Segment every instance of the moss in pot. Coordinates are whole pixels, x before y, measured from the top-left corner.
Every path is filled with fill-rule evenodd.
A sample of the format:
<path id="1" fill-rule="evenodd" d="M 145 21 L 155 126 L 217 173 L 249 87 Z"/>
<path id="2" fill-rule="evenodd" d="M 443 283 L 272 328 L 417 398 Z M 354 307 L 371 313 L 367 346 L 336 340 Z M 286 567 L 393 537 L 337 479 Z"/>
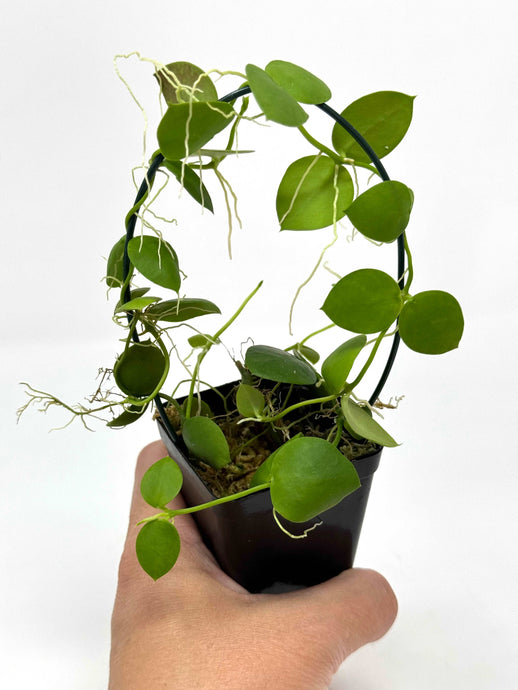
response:
<path id="1" fill-rule="evenodd" d="M 141 494 L 154 511 L 143 521 L 136 543 L 138 562 L 156 580 L 174 568 L 181 546 L 174 520 L 180 514 L 193 513 L 205 539 L 225 571 L 251 591 L 276 591 L 317 583 L 352 565 L 371 482 L 383 447 L 398 444 L 376 419 L 380 396 L 401 340 L 415 352 L 434 355 L 457 348 L 464 328 L 461 307 L 451 294 L 437 289 L 411 293 L 415 273 L 406 234 L 414 199 L 411 189 L 403 182 L 390 180 L 380 160 L 401 142 L 412 120 L 413 97 L 393 91 L 377 92 L 356 100 L 339 114 L 326 104 L 332 95 L 325 83 L 311 73 L 291 63 L 275 59 L 263 69 L 249 63 L 244 73 L 233 72 L 239 87 L 220 100 L 210 74 L 185 61 L 157 67 L 156 75 L 167 109 L 157 128 L 158 149 L 153 156 L 134 204 L 126 216 L 126 233 L 113 246 L 108 260 L 106 281 L 118 294 L 113 317 L 125 331 L 124 346 L 113 364 L 112 378 L 118 389 L 98 394 L 98 405 L 64 407 L 81 419 L 109 412 L 108 426 L 119 428 L 135 422 L 150 408 L 159 419 L 160 431 L 170 454 L 151 467 L 142 479 Z M 296 232 L 332 227 L 336 238 L 346 217 L 359 234 L 376 243 L 396 243 L 399 267 L 396 279 L 376 268 L 361 268 L 339 277 L 319 302 L 328 322 L 296 343 L 250 344 L 242 358 L 234 358 L 238 380 L 218 389 L 205 382 L 201 372 L 207 356 L 222 346 L 226 332 L 253 300 L 260 299 L 262 281 L 220 317 L 222 324 L 208 334 L 202 320 L 222 312 L 212 300 L 185 294 L 180 259 L 174 247 L 174 233 L 166 238 L 146 219 L 152 211 L 154 184 L 158 170 L 166 174 L 206 211 L 215 212 L 208 185 L 211 174 L 223 186 L 230 219 L 229 186 L 219 168 L 229 156 L 235 157 L 238 128 L 261 119 L 299 130 L 313 152 L 291 163 L 280 181 L 274 203 L 281 230 Z M 360 389 L 386 338 L 392 338 L 391 351 L 376 389 L 367 401 Z M 305 126 L 315 106 L 335 120 L 329 146 L 318 141 Z M 322 358 L 309 341 L 331 328 L 344 330 L 343 342 Z M 62 404 L 56 397 L 29 388 L 29 403 Z M 358 169 L 367 169 L 377 180 L 360 191 L 356 180 Z M 182 490 L 189 507 L 177 510 L 167 507 Z M 228 133 L 223 147 L 212 140 Z M 142 232 L 135 234 L 137 220 L 142 221 Z"/>

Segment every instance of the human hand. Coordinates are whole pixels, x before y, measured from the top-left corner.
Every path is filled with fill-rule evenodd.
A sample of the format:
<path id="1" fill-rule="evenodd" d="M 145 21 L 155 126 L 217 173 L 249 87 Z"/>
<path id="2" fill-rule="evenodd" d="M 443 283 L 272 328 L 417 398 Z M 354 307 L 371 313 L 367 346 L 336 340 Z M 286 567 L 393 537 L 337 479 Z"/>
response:
<path id="1" fill-rule="evenodd" d="M 383 636 L 393 623 L 397 612 L 397 602 L 390 586 L 381 575 L 371 570 L 351 569 L 320 585 L 286 594 L 251 594 L 223 573 L 204 544 L 190 515 L 177 516 L 174 523 L 181 535 L 182 549 L 174 570 L 155 582 L 141 569 L 135 554 L 135 540 L 139 529 L 137 522 L 147 516 L 149 508 L 140 495 L 140 481 L 145 471 L 168 452 L 160 441 L 143 448 L 138 458 L 128 533 L 120 564 L 118 586 L 112 620 L 112 645 L 110 665 L 110 690 L 265 690 L 317 690 L 327 688 L 341 663 L 358 648 Z M 180 498 L 173 503 L 177 507 L 182 507 Z"/>

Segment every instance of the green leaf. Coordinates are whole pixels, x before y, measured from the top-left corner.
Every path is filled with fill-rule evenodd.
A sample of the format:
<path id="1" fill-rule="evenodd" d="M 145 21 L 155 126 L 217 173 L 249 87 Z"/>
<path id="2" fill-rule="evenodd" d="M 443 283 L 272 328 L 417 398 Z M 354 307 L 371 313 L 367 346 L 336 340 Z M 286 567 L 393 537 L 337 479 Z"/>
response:
<path id="1" fill-rule="evenodd" d="M 441 291 L 426 291 L 417 294 L 404 304 L 399 321 L 399 331 L 402 339 L 409 348 L 417 352 L 427 354 L 441 354 L 451 350 L 457 348 L 463 333 L 464 325 L 462 310 L 457 300 L 449 293 Z"/>
<path id="2" fill-rule="evenodd" d="M 230 462 L 230 453 L 228 444 L 222 431 L 216 423 L 207 417 L 199 416 L 186 419 L 182 428 L 182 437 L 188 449 L 192 455 L 202 460 L 213 467 L 218 469 L 226 465 Z"/>
<path id="3" fill-rule="evenodd" d="M 185 156 L 195 154 L 218 133 L 229 125 L 235 114 L 230 104 L 217 101 L 215 102 L 204 102 L 182 103 L 170 105 L 158 126 L 157 135 L 159 146 L 164 158 L 173 161 L 182 160 Z"/>
<path id="4" fill-rule="evenodd" d="M 142 478 L 140 486 L 141 495 L 148 504 L 156 508 L 163 508 L 178 495 L 181 490 L 183 482 L 182 472 L 176 462 L 171 458 L 166 456 L 153 464 L 145 473 Z"/>
<path id="5" fill-rule="evenodd" d="M 304 357 L 313 364 L 315 364 L 319 361 L 320 357 L 319 353 L 313 349 L 305 345 L 299 344 L 296 347 L 296 352 L 300 353 Z"/>
<path id="6" fill-rule="evenodd" d="M 177 254 L 168 242 L 155 236 L 146 236 L 132 238 L 128 245 L 128 254 L 131 261 L 139 272 L 154 283 L 163 287 L 178 291 L 180 287 L 180 276 Z"/>
<path id="7" fill-rule="evenodd" d="M 327 297 L 322 308 L 325 313 L 336 325 L 356 333 L 376 333 L 387 329 L 397 317 L 401 309 L 402 300 L 400 290 L 395 280 L 386 273 L 375 269 L 360 269 L 349 274 L 334 285 Z"/>
<path id="8" fill-rule="evenodd" d="M 267 484 L 271 482 L 272 474 L 272 465 L 274 458 L 276 454 L 279 449 L 270 454 L 267 458 L 257 469 L 251 479 L 250 488 L 252 488 L 261 484 Z"/>
<path id="9" fill-rule="evenodd" d="M 191 100 L 192 88 L 182 89 L 180 85 L 190 87 L 194 86 L 196 90 L 194 94 L 195 99 L 199 101 L 217 101 L 218 97 L 217 90 L 209 76 L 205 75 L 202 69 L 191 63 L 183 61 L 178 61 L 166 65 L 165 69 L 161 69 L 154 75 L 158 82 L 165 100 L 169 105 L 181 102 L 188 102 Z"/>
<path id="10" fill-rule="evenodd" d="M 324 82 L 308 71 L 290 62 L 279 60 L 273 60 L 265 68 L 266 73 L 280 86 L 292 96 L 296 101 L 308 104 L 318 104 L 328 101 L 331 97 L 331 91 Z"/>
<path id="11" fill-rule="evenodd" d="M 205 401 L 201 399 L 197 396 L 195 396 L 192 405 L 192 411 L 196 416 L 213 417 L 214 415 L 209 405 Z M 183 417 L 185 417 L 188 401 L 186 397 L 182 404 L 181 409 L 181 413 Z"/>
<path id="12" fill-rule="evenodd" d="M 330 443 L 323 439 L 311 437 L 294 438 L 282 446 L 276 452 L 272 463 L 271 496 L 273 505 L 276 511 L 291 522 L 306 522 L 337 504 L 346 496 L 361 486 L 358 475 L 352 463 Z"/>
<path id="13" fill-rule="evenodd" d="M 351 104 L 340 114 L 353 125 L 372 147 L 380 159 L 389 153 L 400 143 L 409 127 L 412 119 L 414 97 L 392 91 L 381 91 L 362 97 Z M 339 154 L 358 161 L 369 163 L 370 158 L 349 134 L 337 123 L 333 129 L 332 137 L 333 145 Z"/>
<path id="14" fill-rule="evenodd" d="M 178 300 L 168 300 L 152 306 L 146 311 L 146 316 L 151 317 L 156 320 L 176 323 L 186 321 L 193 318 L 207 314 L 221 314 L 220 309 L 212 302 L 208 300 L 196 298 L 182 298 Z"/>
<path id="15" fill-rule="evenodd" d="M 180 538 L 177 529 L 169 521 L 157 519 L 143 525 L 136 539 L 136 550 L 138 561 L 146 573 L 156 580 L 169 572 L 176 562 L 180 551 Z"/>
<path id="16" fill-rule="evenodd" d="M 346 214 L 356 229 L 365 236 L 379 242 L 393 242 L 404 231 L 408 224 L 413 204 L 413 193 L 405 184 L 395 181 L 385 181 L 370 188 L 357 197 L 347 209 Z"/>
<path id="17" fill-rule="evenodd" d="M 333 160 L 326 156 L 307 156 L 292 163 L 286 171 L 282 179 L 277 193 L 276 204 L 277 215 L 281 225 L 281 230 L 312 230 L 326 227 L 343 217 L 354 196 L 354 186 L 349 172 L 339 165 L 336 180 L 337 193 L 335 189 L 335 170 L 337 166 Z"/>
<path id="18" fill-rule="evenodd" d="M 122 428 L 139 420 L 147 408 L 147 405 L 141 406 L 135 405 L 131 405 L 119 415 L 107 423 L 107 426 L 111 428 Z"/>
<path id="19" fill-rule="evenodd" d="M 252 64 L 246 65 L 246 74 L 249 85 L 258 104 L 268 120 L 271 120 L 286 126 L 296 127 L 302 125 L 309 117 L 297 102 L 285 89 L 280 86 L 262 69 Z"/>
<path id="20" fill-rule="evenodd" d="M 214 161 L 218 162 L 227 157 L 228 156 L 238 156 L 243 154 L 254 153 L 254 150 L 239 150 L 231 149 L 233 150 L 210 149 L 202 148 L 199 152 L 200 156 L 205 156 L 210 158 Z"/>
<path id="21" fill-rule="evenodd" d="M 317 375 L 313 368 L 306 362 L 292 355 L 284 350 L 264 345 L 256 345 L 248 348 L 245 358 L 245 366 L 255 375 L 270 380 L 278 382 L 305 385 L 314 384 L 317 380 Z"/>
<path id="22" fill-rule="evenodd" d="M 245 418 L 255 418 L 260 417 L 265 407 L 265 398 L 261 391 L 254 387 L 243 383 L 241 383 L 238 388 L 236 395 L 236 404 L 238 412 Z"/>
<path id="23" fill-rule="evenodd" d="M 147 288 L 137 288 L 131 289 L 131 298 L 132 300 L 143 296 L 149 292 L 149 288 L 145 287 Z M 123 303 L 122 299 L 119 299 L 115 307 L 115 311 L 118 311 L 121 306 L 123 305 Z M 157 299 L 161 299 L 159 298 L 154 298 Z"/>
<path id="24" fill-rule="evenodd" d="M 126 235 L 122 236 L 112 248 L 108 257 L 106 275 L 106 282 L 109 288 L 117 287 L 121 287 L 123 280 L 123 259 Z"/>
<path id="25" fill-rule="evenodd" d="M 125 311 L 132 311 L 141 310 L 150 305 L 160 300 L 160 298 L 151 296 L 149 297 L 132 297 L 132 299 L 125 303 L 119 306 L 117 306 L 114 313 L 124 312 Z"/>
<path id="26" fill-rule="evenodd" d="M 158 347 L 150 343 L 137 343 L 129 346 L 117 360 L 114 367 L 114 377 L 118 386 L 125 394 L 136 397 L 147 397 L 155 390 L 164 372 L 166 364 L 164 355 Z"/>
<path id="27" fill-rule="evenodd" d="M 194 348 L 203 348 L 212 343 L 219 342 L 219 339 L 215 341 L 211 336 L 207 334 L 203 334 L 199 333 L 192 336 L 188 338 L 188 343 Z"/>
<path id="28" fill-rule="evenodd" d="M 366 408 L 361 407 L 348 396 L 343 396 L 341 404 L 342 410 L 346 421 L 353 431 L 361 437 L 383 446 L 394 447 L 399 444 L 371 417 Z"/>
<path id="29" fill-rule="evenodd" d="M 322 375 L 330 393 L 337 394 L 341 392 L 356 358 L 366 344 L 367 340 L 366 335 L 359 335 L 350 339 L 342 344 L 331 353 L 322 364 Z"/>
<path id="30" fill-rule="evenodd" d="M 212 201 L 208 191 L 202 181 L 199 175 L 188 165 L 183 165 L 181 161 L 176 161 L 164 160 L 163 165 L 171 172 L 172 172 L 178 181 L 194 200 L 198 202 L 202 207 L 207 209 L 211 212 L 214 212 Z M 183 169 L 183 181 L 182 178 L 182 167 Z"/>

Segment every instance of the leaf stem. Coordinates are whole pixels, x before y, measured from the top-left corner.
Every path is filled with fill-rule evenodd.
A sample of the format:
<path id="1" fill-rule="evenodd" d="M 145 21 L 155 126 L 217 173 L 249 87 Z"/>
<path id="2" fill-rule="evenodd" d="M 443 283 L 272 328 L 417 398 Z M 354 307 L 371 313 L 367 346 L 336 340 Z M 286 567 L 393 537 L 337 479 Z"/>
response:
<path id="1" fill-rule="evenodd" d="M 235 494 L 219 498 L 209 502 L 188 508 L 168 511 L 168 515 L 172 518 L 178 515 L 188 514 L 235 500 L 265 489 L 269 488 L 270 484 L 264 483 Z"/>

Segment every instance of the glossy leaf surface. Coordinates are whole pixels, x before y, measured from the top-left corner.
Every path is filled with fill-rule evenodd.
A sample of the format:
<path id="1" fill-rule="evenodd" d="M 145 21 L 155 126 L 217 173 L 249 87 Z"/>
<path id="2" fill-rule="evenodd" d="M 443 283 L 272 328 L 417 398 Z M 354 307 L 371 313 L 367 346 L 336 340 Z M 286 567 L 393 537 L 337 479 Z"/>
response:
<path id="1" fill-rule="evenodd" d="M 109 287 L 121 287 L 123 280 L 123 259 L 126 237 L 124 234 L 112 248 L 108 257 L 106 273 L 106 282 Z"/>
<path id="2" fill-rule="evenodd" d="M 398 445 L 396 441 L 374 420 L 367 410 L 356 403 L 349 396 L 343 396 L 341 405 L 344 416 L 348 424 L 354 432 L 363 438 L 370 440 L 383 446 L 394 447 Z"/>
<path id="3" fill-rule="evenodd" d="M 142 297 L 149 292 L 149 288 L 148 287 L 144 288 L 131 288 L 131 300 Z M 115 307 L 115 311 L 118 311 L 121 306 L 122 306 L 123 302 L 120 298 Z M 155 298 L 156 300 L 160 298 Z"/>
<path id="4" fill-rule="evenodd" d="M 402 140 L 410 125 L 412 118 L 414 97 L 392 91 L 381 91 L 362 97 L 351 104 L 340 114 L 353 125 L 372 147 L 380 159 L 392 151 Z M 363 162 L 370 163 L 369 157 L 344 128 L 337 124 L 333 128 L 332 139 L 333 145 L 338 153 L 349 158 Z"/>
<path id="5" fill-rule="evenodd" d="M 200 316 L 208 314 L 221 314 L 220 309 L 212 302 L 208 300 L 197 298 L 184 298 L 177 300 L 167 300 L 159 303 L 148 308 L 146 315 L 160 321 L 173 322 L 173 323 L 185 321 Z"/>
<path id="6" fill-rule="evenodd" d="M 130 346 L 118 359 L 114 367 L 114 378 L 119 388 L 128 395 L 136 397 L 147 397 L 153 392 L 160 381 L 165 369 L 165 359 L 161 350 L 153 344 L 139 343 Z"/>
<path id="7" fill-rule="evenodd" d="M 347 209 L 346 214 L 356 229 L 365 236 L 379 242 L 393 242 L 404 231 L 408 224 L 413 203 L 413 193 L 405 184 L 395 181 L 385 181 L 370 188 L 357 197 Z"/>
<path id="8" fill-rule="evenodd" d="M 175 461 L 171 458 L 166 456 L 153 464 L 145 473 L 141 481 L 140 487 L 141 495 L 148 504 L 156 508 L 163 508 L 178 495 L 182 488 L 183 478 L 181 470 Z"/>
<path id="9" fill-rule="evenodd" d="M 295 350 L 313 364 L 316 364 L 320 358 L 320 354 L 312 348 L 305 345 L 301 345 L 299 344 Z"/>
<path id="10" fill-rule="evenodd" d="M 111 428 L 122 428 L 129 425 L 141 418 L 142 414 L 146 411 L 147 406 L 143 406 L 131 405 L 119 415 L 107 423 L 107 426 Z"/>
<path id="11" fill-rule="evenodd" d="M 155 236 L 134 237 L 128 244 L 128 254 L 131 261 L 140 273 L 154 283 L 163 287 L 178 291 L 180 287 L 180 275 L 177 255 L 169 243 Z"/>
<path id="12" fill-rule="evenodd" d="M 246 65 L 246 74 L 249 85 L 258 104 L 268 120 L 271 120 L 286 126 L 296 127 L 304 123 L 308 118 L 307 114 L 290 94 L 280 86 L 262 69 L 252 64 Z"/>
<path id="13" fill-rule="evenodd" d="M 307 156 L 296 161 L 289 166 L 282 179 L 277 193 L 276 204 L 277 214 L 282 230 L 312 230 L 327 227 L 332 224 L 335 213 L 337 221 L 344 217 L 346 210 L 352 202 L 354 194 L 353 182 L 349 173 L 344 167 L 339 167 L 336 179 L 337 195 L 334 186 L 336 163 L 328 156 Z"/>
<path id="14" fill-rule="evenodd" d="M 262 345 L 256 345 L 247 349 L 245 360 L 245 365 L 254 375 L 277 382 L 307 385 L 315 383 L 317 379 L 317 374 L 309 364 L 285 351 L 274 347 Z"/>
<path id="15" fill-rule="evenodd" d="M 428 354 L 441 354 L 451 350 L 457 348 L 464 329 L 464 321 L 461 307 L 455 297 L 445 291 L 426 291 L 417 294 L 404 304 L 399 321 L 399 331 L 402 339 L 409 348 L 417 352 Z"/>
<path id="16" fill-rule="evenodd" d="M 158 126 L 157 135 L 160 150 L 167 160 L 175 161 L 183 159 L 187 154 L 191 155 L 196 153 L 218 133 L 224 129 L 231 123 L 234 113 L 231 104 L 215 101 L 217 102 L 206 102 L 182 103 L 170 105 Z"/>
<path id="17" fill-rule="evenodd" d="M 236 395 L 236 405 L 239 412 L 243 417 L 259 417 L 262 413 L 265 407 L 265 398 L 261 391 L 254 387 L 247 384 L 241 383 L 238 388 Z"/>
<path id="18" fill-rule="evenodd" d="M 212 212 L 214 211 L 212 201 L 208 191 L 205 186 L 200 177 L 189 165 L 183 165 L 181 161 L 176 161 L 164 160 L 163 164 L 175 177 L 192 198 L 200 204 L 204 208 Z"/>
<path id="19" fill-rule="evenodd" d="M 340 502 L 346 496 L 358 488 L 360 483 L 357 473 L 352 463 L 330 443 L 323 439 L 311 437 L 294 438 L 276 450 L 271 469 L 272 480 L 270 488 L 273 506 L 282 516 L 293 522 L 303 522 L 311 519 Z"/>
<path id="20" fill-rule="evenodd" d="M 227 441 L 222 431 L 215 422 L 208 418 L 203 416 L 199 417 L 192 417 L 184 421 L 182 429 L 182 437 L 190 453 L 215 468 L 221 468 L 230 462 L 230 453 Z"/>
<path id="21" fill-rule="evenodd" d="M 160 298 L 150 296 L 148 297 L 134 297 L 129 301 L 121 305 L 116 307 L 115 312 L 116 313 L 127 311 L 141 310 L 153 303 L 157 302 Z"/>
<path id="22" fill-rule="evenodd" d="M 333 351 L 325 360 L 322 365 L 322 375 L 330 393 L 338 394 L 343 388 L 356 358 L 366 344 L 367 340 L 366 335 L 358 335 L 348 340 Z"/>
<path id="23" fill-rule="evenodd" d="M 321 80 L 310 72 L 290 62 L 279 60 L 273 60 L 265 68 L 266 73 L 280 86 L 292 96 L 298 102 L 309 104 L 316 104 L 328 101 L 331 97 L 331 92 L 328 86 Z"/>
<path id="24" fill-rule="evenodd" d="M 190 102 L 192 95 L 192 89 L 182 89 L 179 85 L 195 88 L 194 98 L 198 101 L 217 101 L 218 97 L 217 90 L 209 76 L 205 75 L 202 69 L 191 63 L 183 61 L 179 61 L 167 64 L 166 69 L 159 70 L 155 75 L 160 86 L 164 98 L 168 105 L 180 102 Z M 169 75 L 171 71 L 174 76 Z"/>
<path id="25" fill-rule="evenodd" d="M 180 538 L 177 530 L 170 522 L 163 520 L 155 520 L 144 524 L 136 538 L 136 551 L 138 560 L 143 570 L 155 580 L 166 574 L 175 564 L 180 551 Z"/>
<path id="26" fill-rule="evenodd" d="M 387 274 L 376 269 L 360 269 L 349 274 L 340 280 L 331 290 L 326 299 L 322 308 L 326 314 L 334 323 L 343 328 L 358 333 L 376 333 L 387 329 L 397 317 L 401 308 L 401 293 L 396 281 Z"/>

